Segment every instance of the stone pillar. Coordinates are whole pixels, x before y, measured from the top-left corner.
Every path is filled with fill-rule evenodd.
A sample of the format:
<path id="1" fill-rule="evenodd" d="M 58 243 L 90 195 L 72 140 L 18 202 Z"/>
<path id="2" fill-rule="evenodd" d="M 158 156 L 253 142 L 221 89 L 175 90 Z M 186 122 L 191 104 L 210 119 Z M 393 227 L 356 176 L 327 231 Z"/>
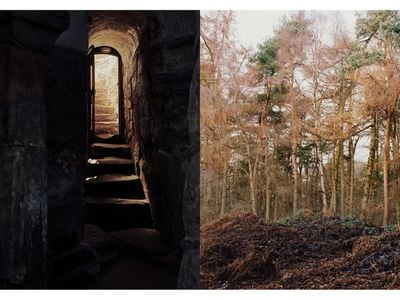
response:
<path id="1" fill-rule="evenodd" d="M 46 65 L 46 52 L 52 45 L 60 33 L 68 27 L 68 12 L 0 12 L 0 180 L 0 287 L 25 287 L 34 288 L 46 286 L 47 198 L 46 123 L 46 103 L 45 99 Z"/>

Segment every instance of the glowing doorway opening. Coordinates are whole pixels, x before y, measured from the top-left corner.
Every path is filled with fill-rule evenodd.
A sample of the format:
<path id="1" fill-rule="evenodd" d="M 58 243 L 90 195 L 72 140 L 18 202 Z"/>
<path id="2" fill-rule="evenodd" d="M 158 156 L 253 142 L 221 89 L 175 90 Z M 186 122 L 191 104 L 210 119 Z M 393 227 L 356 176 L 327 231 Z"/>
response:
<path id="1" fill-rule="evenodd" d="M 95 70 L 95 135 L 106 134 L 116 135 L 120 133 L 119 122 L 119 59 L 117 56 L 106 54 L 95 54 L 94 58 Z"/>

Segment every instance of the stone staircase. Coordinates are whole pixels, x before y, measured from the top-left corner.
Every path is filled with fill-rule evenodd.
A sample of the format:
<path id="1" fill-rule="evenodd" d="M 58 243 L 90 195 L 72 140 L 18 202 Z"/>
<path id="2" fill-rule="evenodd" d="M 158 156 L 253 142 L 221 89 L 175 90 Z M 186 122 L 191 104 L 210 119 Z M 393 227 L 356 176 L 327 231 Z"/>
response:
<path id="1" fill-rule="evenodd" d="M 116 143 L 121 141 L 120 137 L 114 137 L 107 139 L 96 138 L 96 143 L 90 144 L 86 183 L 84 238 L 78 245 L 52 258 L 49 263 L 50 288 L 116 289 L 125 288 L 133 289 L 176 288 L 180 259 L 180 254 L 168 247 L 162 240 L 158 231 L 154 229 L 149 202 L 145 197 L 140 178 L 134 174 L 134 165 L 128 145 Z"/>
<path id="2" fill-rule="evenodd" d="M 90 144 L 89 157 L 87 168 L 86 189 L 86 223 L 96 225 L 106 231 L 113 231 L 139 227 L 148 228 L 152 228 L 153 226 L 149 201 L 145 197 L 141 181 L 139 177 L 134 174 L 134 163 L 131 157 L 129 146 L 125 144 L 99 143 Z"/>
<path id="3" fill-rule="evenodd" d="M 95 108 L 95 133 L 98 134 L 108 133 L 111 134 L 118 134 L 119 129 L 118 116 L 118 103 L 116 108 L 114 107 L 107 95 L 107 90 L 98 88 L 96 89 Z"/>

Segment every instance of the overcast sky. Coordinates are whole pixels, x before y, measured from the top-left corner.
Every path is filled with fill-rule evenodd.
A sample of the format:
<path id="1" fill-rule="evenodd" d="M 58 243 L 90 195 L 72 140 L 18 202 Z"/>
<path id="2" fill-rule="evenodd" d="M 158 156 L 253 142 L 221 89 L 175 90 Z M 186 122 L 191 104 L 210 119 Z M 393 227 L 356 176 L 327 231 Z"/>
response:
<path id="1" fill-rule="evenodd" d="M 267 38 L 272 37 L 274 29 L 279 26 L 281 18 L 285 15 L 290 15 L 296 11 L 281 11 L 277 10 L 265 11 L 236 11 L 236 36 L 242 46 L 256 48 L 256 46 Z M 336 19 L 339 18 L 343 21 L 346 31 L 353 35 L 354 34 L 355 20 L 355 11 L 345 10 L 347 11 L 307 11 L 307 14 L 317 13 L 326 16 L 328 23 L 333 25 Z"/>

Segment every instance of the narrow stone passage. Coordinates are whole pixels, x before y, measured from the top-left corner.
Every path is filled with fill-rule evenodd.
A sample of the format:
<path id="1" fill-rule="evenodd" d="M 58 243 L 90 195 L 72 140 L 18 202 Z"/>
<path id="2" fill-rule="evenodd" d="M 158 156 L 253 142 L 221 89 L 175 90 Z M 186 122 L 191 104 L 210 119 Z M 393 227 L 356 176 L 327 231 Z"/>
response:
<path id="1" fill-rule="evenodd" d="M 2 50 L 0 74 L 3 83 L 0 88 L 0 187 L 0 288 L 27 288 L 31 289 L 58 288 L 199 288 L 199 153 L 200 149 L 199 118 L 199 11 L 1 11 L 0 16 L 0 46 Z"/>
<path id="2" fill-rule="evenodd" d="M 154 228 L 149 201 L 145 197 L 141 181 L 134 171 L 134 164 L 130 154 L 129 146 L 121 143 L 121 139 L 115 136 L 107 139 L 95 138 L 102 143 L 94 143 L 90 145 L 85 192 L 85 215 L 84 238 L 78 246 L 56 258 L 53 263 L 54 267 L 53 273 L 61 274 L 53 284 L 54 287 L 69 288 L 125 288 L 129 289 L 140 288 L 176 288 L 176 280 L 179 269 L 179 255 L 166 246 L 159 234 Z"/>

